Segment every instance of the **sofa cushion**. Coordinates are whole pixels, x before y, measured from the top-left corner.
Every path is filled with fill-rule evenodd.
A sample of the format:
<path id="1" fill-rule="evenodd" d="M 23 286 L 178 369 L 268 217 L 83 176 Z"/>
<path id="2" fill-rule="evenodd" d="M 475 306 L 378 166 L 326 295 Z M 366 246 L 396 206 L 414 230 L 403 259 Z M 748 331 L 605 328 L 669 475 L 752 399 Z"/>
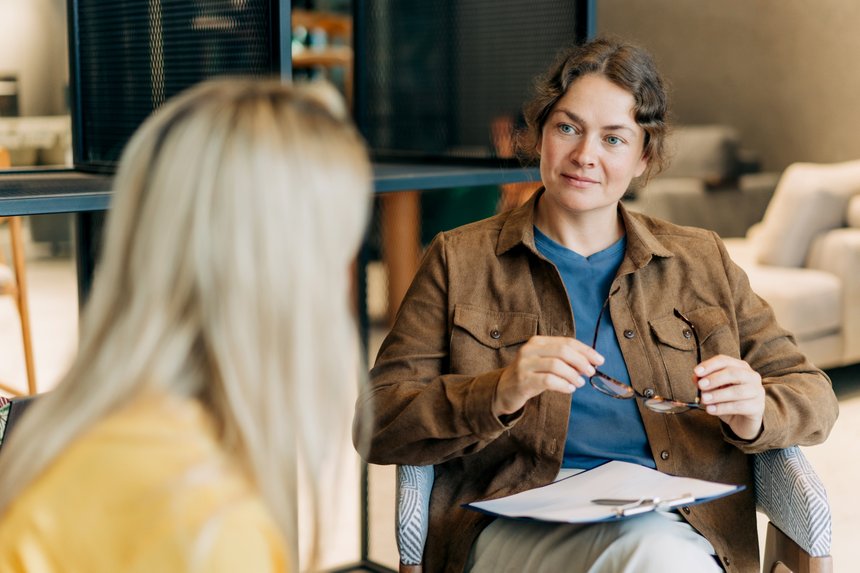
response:
<path id="1" fill-rule="evenodd" d="M 834 164 L 795 163 L 787 168 L 780 179 L 773 196 L 765 212 L 761 227 L 753 238 L 758 263 L 788 267 L 799 267 L 803 265 L 812 240 L 820 232 L 842 226 L 845 220 L 848 203 L 852 196 L 860 192 L 860 160 Z"/>
<path id="2" fill-rule="evenodd" d="M 749 241 L 741 239 L 728 239 L 725 243 L 732 259 L 746 271 L 752 288 L 756 293 L 770 304 L 780 325 L 793 333 L 798 340 L 810 339 L 840 330 L 842 326 L 842 286 L 838 278 L 833 274 L 817 270 L 759 265 L 755 260 L 753 247 Z"/>

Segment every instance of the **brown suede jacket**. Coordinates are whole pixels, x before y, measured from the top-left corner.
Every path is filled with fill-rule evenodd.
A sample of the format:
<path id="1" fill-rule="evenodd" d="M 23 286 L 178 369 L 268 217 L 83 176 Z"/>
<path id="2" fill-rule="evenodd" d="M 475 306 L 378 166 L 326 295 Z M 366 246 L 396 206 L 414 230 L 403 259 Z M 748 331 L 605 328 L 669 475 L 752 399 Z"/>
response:
<path id="1" fill-rule="evenodd" d="M 538 194 L 521 208 L 438 235 L 429 247 L 371 373 L 370 386 L 358 399 L 356 427 L 370 427 L 363 455 L 372 464 L 436 465 L 436 479 L 431 497 L 430 530 L 424 558 L 425 571 L 462 571 L 474 540 L 492 518 L 460 507 L 463 503 L 509 495 L 550 482 L 560 469 L 572 397 L 545 391 L 504 423 L 490 412 L 502 369 L 513 360 L 519 347 L 534 335 L 574 336 L 574 320 L 565 287 L 555 267 L 536 250 L 533 229 Z M 829 379 L 802 356 L 790 334 L 777 325 L 770 307 L 751 290 L 745 273 L 732 262 L 716 233 L 684 227 L 620 209 L 627 235 L 626 254 L 612 285 L 609 310 L 633 386 L 640 391 L 692 402 L 696 394 L 692 371 L 696 363 L 695 345 L 672 310 L 677 308 L 693 321 L 699 334 L 703 359 L 720 353 L 746 360 L 762 377 L 767 396 L 762 434 L 752 442 L 737 440 L 718 419 L 699 410 L 675 415 L 656 414 L 638 404 L 657 468 L 671 474 L 746 485 L 746 491 L 683 510 L 682 516 L 712 543 L 726 571 L 759 571 L 751 453 L 769 449 L 819 443 L 827 437 L 839 412 Z"/>

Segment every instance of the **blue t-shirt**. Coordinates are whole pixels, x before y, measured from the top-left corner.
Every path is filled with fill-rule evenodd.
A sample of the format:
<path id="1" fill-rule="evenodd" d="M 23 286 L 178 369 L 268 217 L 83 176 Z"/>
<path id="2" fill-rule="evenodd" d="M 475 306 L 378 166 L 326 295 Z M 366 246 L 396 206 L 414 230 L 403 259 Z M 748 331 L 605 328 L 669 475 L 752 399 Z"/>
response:
<path id="1" fill-rule="evenodd" d="M 598 392 L 587 382 L 582 388 L 577 389 L 572 398 L 563 462 L 563 467 L 589 469 L 611 460 L 621 460 L 656 468 L 635 399 L 616 399 Z M 535 241 L 538 250 L 557 267 L 567 291 L 573 314 L 577 339 L 587 345 L 592 345 L 597 319 L 625 253 L 626 241 L 625 236 L 609 247 L 588 257 L 584 257 L 552 240 L 535 227 Z M 596 349 L 606 360 L 599 370 L 629 385 L 629 374 L 620 349 L 608 308 L 601 318 Z"/>

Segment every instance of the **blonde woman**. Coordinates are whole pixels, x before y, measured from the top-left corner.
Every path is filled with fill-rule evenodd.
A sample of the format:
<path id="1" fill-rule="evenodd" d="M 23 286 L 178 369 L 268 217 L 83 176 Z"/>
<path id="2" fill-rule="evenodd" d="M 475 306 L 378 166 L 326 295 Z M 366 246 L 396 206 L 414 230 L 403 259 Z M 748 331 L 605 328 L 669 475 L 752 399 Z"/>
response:
<path id="1" fill-rule="evenodd" d="M 266 81 L 229 79 L 204 83 L 163 106 L 132 138 L 120 163 L 101 262 L 83 322 L 79 355 L 61 385 L 34 404 L 3 448 L 0 458 L 0 570 L 7 571 L 286 571 L 298 569 L 297 481 L 316 488 L 334 437 L 345 435 L 352 401 L 346 387 L 357 378 L 357 345 L 349 298 L 349 268 L 363 232 L 369 206 L 370 168 L 365 149 L 337 97 L 319 86 L 295 87 Z"/>

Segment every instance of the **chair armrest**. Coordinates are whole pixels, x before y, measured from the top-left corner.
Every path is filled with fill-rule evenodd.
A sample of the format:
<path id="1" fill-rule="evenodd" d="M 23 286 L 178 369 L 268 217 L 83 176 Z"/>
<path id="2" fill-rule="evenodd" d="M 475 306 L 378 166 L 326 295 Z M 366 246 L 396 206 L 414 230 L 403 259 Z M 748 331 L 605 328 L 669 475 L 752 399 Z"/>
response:
<path id="1" fill-rule="evenodd" d="M 424 548 L 429 528 L 429 503 L 435 475 L 433 466 L 405 466 L 397 466 L 396 475 L 396 539 L 401 563 L 407 565 L 418 565 L 422 564 Z"/>
<path id="2" fill-rule="evenodd" d="M 0 448 L 4 440 L 7 423 L 11 406 L 9 402 L 4 401 L 3 403 L 0 403 Z"/>
<path id="3" fill-rule="evenodd" d="M 0 408 L 0 449 L 18 420 L 25 411 L 36 399 L 39 395 L 29 395 L 31 396 L 20 397 L 5 403 Z"/>
<path id="4" fill-rule="evenodd" d="M 842 363 L 851 363 L 860 361 L 860 313 L 856 312 L 860 301 L 860 228 L 843 227 L 822 233 L 814 239 L 807 256 L 806 267 L 831 273 L 839 279 L 842 285 L 842 320 L 843 348 Z"/>
<path id="5" fill-rule="evenodd" d="M 768 516 L 772 523 L 788 536 L 802 549 L 814 557 L 829 556 L 831 545 L 831 514 L 824 486 L 799 448 L 793 446 L 788 448 L 763 452 L 754 456 L 755 487 L 758 510 Z"/>

